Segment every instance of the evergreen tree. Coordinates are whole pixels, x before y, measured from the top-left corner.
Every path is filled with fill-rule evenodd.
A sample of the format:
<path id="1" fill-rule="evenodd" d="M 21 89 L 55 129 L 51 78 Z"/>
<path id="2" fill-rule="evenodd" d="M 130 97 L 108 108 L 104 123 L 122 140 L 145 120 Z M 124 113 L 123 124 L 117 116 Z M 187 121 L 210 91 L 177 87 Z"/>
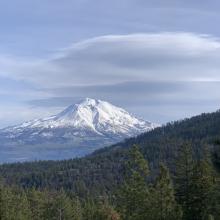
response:
<path id="1" fill-rule="evenodd" d="M 176 164 L 175 181 L 175 185 L 177 201 L 181 204 L 183 211 L 183 219 L 188 220 L 190 219 L 190 212 L 191 208 L 190 199 L 190 193 L 191 195 L 190 189 L 191 181 L 193 173 L 193 168 L 194 162 L 192 156 L 192 149 L 191 145 L 188 143 L 180 147 Z"/>
<path id="2" fill-rule="evenodd" d="M 46 204 L 45 202 L 47 194 L 47 192 L 45 191 L 41 192 L 36 190 L 33 188 L 27 192 L 28 198 L 30 205 L 31 212 L 32 216 L 31 219 L 34 220 L 41 220 L 43 219 L 43 215 Z"/>
<path id="3" fill-rule="evenodd" d="M 161 165 L 160 168 L 160 172 L 158 177 L 156 181 L 155 187 L 151 189 L 151 217 L 147 219 L 158 220 L 177 220 L 182 218 L 182 212 L 180 206 L 176 203 L 175 199 L 174 190 L 170 176 L 168 169 L 163 165 Z"/>
<path id="4" fill-rule="evenodd" d="M 83 216 L 83 213 L 82 206 L 79 199 L 78 200 L 78 196 L 77 198 L 73 198 L 70 200 L 72 200 L 73 214 L 74 212 L 73 219 L 74 220 L 81 220 Z"/>
<path id="5" fill-rule="evenodd" d="M 91 220 L 95 219 L 96 208 L 97 208 L 93 199 L 89 198 L 87 198 L 85 202 L 84 200 L 82 207 L 83 205 L 83 220 L 88 220 L 92 219 Z"/>
<path id="6" fill-rule="evenodd" d="M 213 219 L 218 220 L 220 220 L 220 142 L 219 140 L 215 142 L 216 145 L 214 147 L 213 156 L 212 154 L 213 163 L 216 169 L 216 181 L 214 189 L 212 192 L 211 196 L 213 204 L 212 203 L 212 207 L 211 214 L 212 212 L 214 216 Z"/>
<path id="7" fill-rule="evenodd" d="M 1 209 L 0 216 L 2 220 L 27 220 L 31 219 L 31 213 L 26 195 L 22 190 L 20 191 L 7 187 L 5 187 L 1 186 L 0 193 L 1 191 L 0 199 Z"/>
<path id="8" fill-rule="evenodd" d="M 4 194 L 3 190 L 4 190 L 2 183 L 0 181 L 0 220 L 4 219 L 3 218 L 4 205 L 4 201 L 3 198 Z"/>
<path id="9" fill-rule="evenodd" d="M 146 161 L 136 145 L 134 146 L 133 146 L 130 152 L 129 158 L 126 168 L 127 166 L 127 171 L 125 183 L 122 187 L 119 194 L 119 202 L 120 212 L 121 212 L 124 219 L 129 220 L 142 220 L 147 219 L 148 212 L 148 201 L 149 193 L 146 181 L 147 175 L 148 177 L 149 171 L 147 161 Z"/>
<path id="10" fill-rule="evenodd" d="M 220 220 L 220 180 L 218 179 L 214 189 L 210 196 L 211 197 L 210 204 L 211 208 L 210 213 L 212 213 L 213 219 L 218 220 Z"/>
<path id="11" fill-rule="evenodd" d="M 3 186 L 0 180 L 0 220 L 2 220 L 3 210 Z"/>
<path id="12" fill-rule="evenodd" d="M 13 191 L 13 200 L 17 201 L 14 203 L 16 204 L 15 206 L 16 220 L 30 220 L 32 215 L 31 216 L 31 211 L 28 199 L 27 200 L 27 196 L 25 192 L 25 191 L 22 190 L 20 193 L 18 188 L 14 193 Z"/>
<path id="13" fill-rule="evenodd" d="M 213 194 L 215 187 L 215 180 L 212 167 L 210 163 L 207 159 L 204 159 L 197 162 L 194 167 L 192 179 L 190 187 L 191 189 L 190 199 L 191 209 L 191 215 L 190 219 L 197 220 L 201 220 L 206 219 L 213 214 L 212 211 L 212 207 L 214 200 Z"/>
<path id="14" fill-rule="evenodd" d="M 15 220 L 17 216 L 17 209 L 16 205 L 18 201 L 17 200 L 14 196 L 11 189 L 7 187 L 8 188 L 4 187 L 1 190 L 1 219 L 8 220 Z"/>
<path id="15" fill-rule="evenodd" d="M 71 199 L 67 196 L 65 192 L 61 191 L 59 192 L 50 193 L 49 196 L 50 196 L 47 202 L 47 207 L 45 210 L 44 217 L 45 219 L 58 220 L 78 220 L 75 215 Z"/>

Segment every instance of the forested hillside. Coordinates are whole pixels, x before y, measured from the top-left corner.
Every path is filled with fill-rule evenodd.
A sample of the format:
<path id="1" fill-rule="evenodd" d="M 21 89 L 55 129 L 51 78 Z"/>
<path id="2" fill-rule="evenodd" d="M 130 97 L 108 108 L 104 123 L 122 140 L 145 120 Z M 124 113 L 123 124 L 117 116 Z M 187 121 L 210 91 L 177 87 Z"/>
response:
<path id="1" fill-rule="evenodd" d="M 44 161 L 27 163 L 5 164 L 0 166 L 0 217 L 4 220 L 27 220 L 31 219 L 42 220 L 55 219 L 78 220 L 186 220 L 220 219 L 220 184 L 219 180 L 220 160 L 220 112 L 209 113 L 181 121 L 175 122 L 110 147 L 98 151 L 84 158 L 61 161 Z"/>
<path id="2" fill-rule="evenodd" d="M 169 169 L 161 162 L 158 173 L 153 181 L 149 181 L 148 178 L 151 173 L 147 162 L 137 146 L 135 145 L 129 150 L 128 157 L 124 164 L 124 180 L 109 194 L 100 194 L 96 196 L 90 194 L 84 195 L 77 194 L 73 191 L 58 190 L 47 188 L 41 189 L 36 189 L 35 187 L 23 189 L 16 186 L 8 186 L 3 180 L 0 186 L 0 219 L 5 220 L 30 220 L 28 219 L 41 220 L 57 219 L 62 220 L 206 220 L 220 219 L 220 188 L 219 175 L 216 171 L 208 152 L 204 154 L 203 159 L 199 159 L 195 160 L 192 155 L 192 146 L 189 144 L 184 144 L 180 150 L 175 164 L 176 168 L 175 175 L 171 179 Z M 219 159 L 216 154 L 215 159 Z M 101 186 L 97 185 L 97 188 Z"/>
<path id="3" fill-rule="evenodd" d="M 172 174 L 178 151 L 187 141 L 191 143 L 193 150 L 193 157 L 197 158 L 201 158 L 204 150 L 209 149 L 216 155 L 215 150 L 215 141 L 220 138 L 220 111 L 213 113 L 205 114 L 181 121 L 170 123 L 162 127 L 115 145 L 98 151 L 91 155 L 83 158 L 61 161 L 46 161 L 26 163 L 8 164 L 0 166 L 0 175 L 7 184 L 16 184 L 26 188 L 34 187 L 39 188 L 49 187 L 51 189 L 63 189 L 74 191 L 77 195 L 84 196 L 88 194 L 105 194 L 115 189 L 122 181 L 124 177 L 124 162 L 127 157 L 128 150 L 133 144 L 137 144 L 144 156 L 149 162 L 149 166 L 152 172 L 150 179 L 156 175 L 160 162 L 164 162 L 171 170 Z"/>

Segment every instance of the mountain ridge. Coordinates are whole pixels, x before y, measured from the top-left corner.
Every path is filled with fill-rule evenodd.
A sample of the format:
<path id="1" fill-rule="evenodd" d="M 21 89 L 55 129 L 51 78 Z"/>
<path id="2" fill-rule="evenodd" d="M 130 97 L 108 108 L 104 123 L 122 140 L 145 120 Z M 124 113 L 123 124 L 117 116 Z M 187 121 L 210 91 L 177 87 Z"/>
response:
<path id="1" fill-rule="evenodd" d="M 53 159 L 52 156 L 48 158 L 44 156 L 41 158 L 37 150 L 38 149 L 42 152 L 50 148 L 46 153 L 54 155 L 53 148 L 66 150 L 64 158 L 62 156 L 56 157 L 54 159 L 65 159 L 69 156 L 80 156 L 90 153 L 95 149 L 99 149 L 101 147 L 113 144 L 126 138 L 138 135 L 141 133 L 147 132 L 159 126 L 159 125 L 139 119 L 128 113 L 128 112 L 121 108 L 104 101 L 88 98 L 87 98 L 75 104 L 71 105 L 56 115 L 54 115 L 44 118 L 32 120 L 15 126 L 11 126 L 0 130 L 0 137 L 1 145 L 5 146 L 4 151 L 8 145 L 13 147 L 14 151 L 18 146 L 29 146 L 22 152 L 29 151 L 31 155 L 31 148 L 37 156 L 34 159 Z M 72 150 L 68 156 L 68 150 Z M 79 152 L 74 154 L 74 150 Z M 35 144 L 39 146 L 34 148 Z M 58 154 L 62 155 L 62 152 Z"/>

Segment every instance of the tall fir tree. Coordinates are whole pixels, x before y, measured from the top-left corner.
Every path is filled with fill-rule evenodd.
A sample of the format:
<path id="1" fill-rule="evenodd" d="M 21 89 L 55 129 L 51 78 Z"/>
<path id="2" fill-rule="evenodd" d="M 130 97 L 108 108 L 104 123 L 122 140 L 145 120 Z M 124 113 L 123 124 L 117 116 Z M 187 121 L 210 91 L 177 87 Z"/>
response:
<path id="1" fill-rule="evenodd" d="M 130 220 L 143 220 L 147 219 L 148 211 L 149 192 L 146 180 L 149 173 L 148 164 L 139 150 L 138 146 L 134 145 L 131 150 L 129 156 L 128 162 L 126 166 L 127 170 L 125 183 L 121 188 L 119 195 L 119 203 L 120 211 L 122 214 L 123 219 Z"/>
<path id="2" fill-rule="evenodd" d="M 185 220 L 189 220 L 190 218 L 191 206 L 190 202 L 190 198 L 191 192 L 190 193 L 191 186 L 191 182 L 193 174 L 193 170 L 194 162 L 192 154 L 192 147 L 190 143 L 186 143 L 179 148 L 178 156 L 176 162 L 175 166 L 176 164 L 175 179 L 174 177 L 175 183 L 176 196 L 178 203 L 182 206 L 183 212 L 183 219 Z"/>
<path id="3" fill-rule="evenodd" d="M 47 202 L 47 206 L 45 210 L 44 218 L 47 219 L 56 220 L 54 219 L 61 220 L 78 220 L 77 217 L 78 216 L 75 216 L 74 210 L 73 208 L 71 199 L 68 197 L 64 191 L 60 191 L 58 192 L 50 192 L 49 197 L 50 197 Z"/>
<path id="4" fill-rule="evenodd" d="M 0 201 L 1 207 L 0 218 L 2 220 L 27 220 L 31 219 L 31 213 L 28 200 L 24 191 L 7 187 L 5 187 L 1 186 L 1 195 Z"/>
<path id="5" fill-rule="evenodd" d="M 214 200 L 213 194 L 215 187 L 215 183 L 216 183 L 212 165 L 209 163 L 211 162 L 206 159 L 202 159 L 204 160 L 199 160 L 194 166 L 193 174 L 191 183 L 190 187 L 191 189 L 190 194 L 191 214 L 189 219 L 196 220 L 201 220 L 209 218 L 207 217 L 213 215 L 212 211 L 212 207 Z"/>
<path id="6" fill-rule="evenodd" d="M 181 208 L 177 203 L 175 199 L 175 194 L 173 185 L 170 176 L 169 171 L 166 167 L 165 165 L 161 164 L 160 167 L 160 172 L 156 180 L 155 186 L 151 189 L 151 214 L 149 220 L 178 220 L 182 219 L 182 212 Z"/>
<path id="7" fill-rule="evenodd" d="M 91 220 L 89 219 L 93 220 L 95 219 L 96 207 L 96 205 L 93 199 L 89 198 L 87 198 L 83 203 L 83 220 Z"/>
<path id="8" fill-rule="evenodd" d="M 0 220 L 2 220 L 3 210 L 3 186 L 0 180 Z"/>
<path id="9" fill-rule="evenodd" d="M 14 200 L 17 201 L 16 204 L 15 208 L 16 210 L 16 220 L 30 220 L 32 215 L 31 216 L 31 211 L 29 202 L 25 191 L 21 190 L 20 193 L 18 188 L 13 194 Z"/>
<path id="10" fill-rule="evenodd" d="M 33 220 L 41 220 L 45 217 L 43 215 L 46 204 L 45 202 L 47 194 L 47 192 L 46 190 L 42 191 L 44 192 L 38 191 L 37 190 L 33 188 L 29 190 L 28 189 L 27 194 L 30 206 L 31 212 L 32 217 L 30 218 Z"/>

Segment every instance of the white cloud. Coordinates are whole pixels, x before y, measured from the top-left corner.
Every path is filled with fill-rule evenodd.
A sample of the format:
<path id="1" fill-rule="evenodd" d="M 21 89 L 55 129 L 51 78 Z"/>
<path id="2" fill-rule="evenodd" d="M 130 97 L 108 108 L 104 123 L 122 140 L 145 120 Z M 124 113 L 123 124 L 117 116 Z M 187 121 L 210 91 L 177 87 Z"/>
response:
<path id="1" fill-rule="evenodd" d="M 217 110 L 220 91 L 218 83 L 212 83 L 220 80 L 219 70 L 220 66 L 220 40 L 209 36 L 190 33 L 154 33 L 148 34 L 116 35 L 97 37 L 76 43 L 51 55 L 49 59 L 30 60 L 0 55 L 0 84 L 1 78 L 6 78 L 0 90 L 2 108 L 0 117 L 1 125 L 12 124 L 33 118 L 53 114 L 67 105 L 85 96 L 89 96 L 106 100 L 123 107 L 143 117 L 157 122 L 178 119 L 194 113 L 198 113 L 207 110 Z M 175 115 L 169 110 L 175 106 Z M 188 109 L 185 114 L 182 109 Z"/>
<path id="2" fill-rule="evenodd" d="M 118 83 L 136 80 L 151 80 L 182 81 L 220 80 L 219 72 L 220 66 L 219 60 L 220 58 L 220 41 L 210 36 L 190 33 L 158 33 L 156 34 L 109 35 L 90 39 L 80 42 L 74 44 L 70 47 L 59 51 L 58 55 L 52 55 L 53 58 L 46 60 L 22 61 L 15 59 L 8 58 L 0 59 L 0 74 L 13 78 L 31 82 L 41 87 L 47 88 L 62 87 L 78 85 L 90 85 Z"/>

